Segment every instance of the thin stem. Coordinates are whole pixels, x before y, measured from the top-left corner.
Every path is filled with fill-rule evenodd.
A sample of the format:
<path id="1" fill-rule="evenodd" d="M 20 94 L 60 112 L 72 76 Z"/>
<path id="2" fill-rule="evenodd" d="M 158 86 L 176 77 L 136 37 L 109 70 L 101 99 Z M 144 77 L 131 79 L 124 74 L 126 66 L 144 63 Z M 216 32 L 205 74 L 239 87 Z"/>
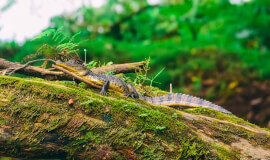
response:
<path id="1" fill-rule="evenodd" d="M 85 55 L 85 65 L 87 60 L 86 59 L 86 51 L 88 50 L 84 49 Z"/>

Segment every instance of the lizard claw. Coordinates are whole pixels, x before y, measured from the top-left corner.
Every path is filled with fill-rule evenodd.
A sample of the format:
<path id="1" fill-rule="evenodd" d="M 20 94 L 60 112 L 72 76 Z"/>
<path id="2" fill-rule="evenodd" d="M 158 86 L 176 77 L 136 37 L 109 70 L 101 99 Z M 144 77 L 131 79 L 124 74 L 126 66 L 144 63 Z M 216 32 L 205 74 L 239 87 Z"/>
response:
<path id="1" fill-rule="evenodd" d="M 99 93 L 102 94 L 100 95 L 107 96 L 107 92 L 103 90 Z"/>
<path id="2" fill-rule="evenodd" d="M 128 99 L 130 97 L 134 99 L 135 98 L 137 98 L 135 94 L 125 94 L 125 95 Z"/>
<path id="3" fill-rule="evenodd" d="M 127 98 L 131 97 L 130 94 L 127 93 L 123 95 L 127 97 Z"/>

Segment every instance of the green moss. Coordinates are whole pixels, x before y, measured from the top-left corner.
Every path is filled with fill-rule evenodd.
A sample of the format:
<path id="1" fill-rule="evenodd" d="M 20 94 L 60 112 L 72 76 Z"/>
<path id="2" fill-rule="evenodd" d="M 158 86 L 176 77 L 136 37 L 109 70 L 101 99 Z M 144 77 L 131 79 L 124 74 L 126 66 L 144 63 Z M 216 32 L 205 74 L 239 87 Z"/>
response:
<path id="1" fill-rule="evenodd" d="M 264 130 L 270 132 L 270 129 L 268 128 L 261 128 Z"/>
<path id="2" fill-rule="evenodd" d="M 0 118 L 0 126 L 3 125 L 7 124 L 7 121 L 5 120 L 1 120 Z"/>
<path id="3" fill-rule="evenodd" d="M 183 160 L 191 158 L 194 159 L 205 159 L 210 152 L 206 149 L 205 144 L 200 142 L 201 141 L 196 140 L 195 136 L 194 138 L 185 140 L 186 141 L 182 141 L 182 147 L 179 149 L 180 153 L 178 159 Z"/>
<path id="4" fill-rule="evenodd" d="M 220 112 L 217 111 L 209 108 L 202 107 L 198 107 L 196 108 L 195 108 L 191 110 L 190 109 L 186 109 L 183 111 L 190 113 L 204 115 L 206 115 L 210 117 L 216 118 L 218 119 L 227 121 L 239 124 L 242 124 L 254 127 L 259 127 L 246 121 L 232 114 L 228 114 Z"/>
<path id="5" fill-rule="evenodd" d="M 18 117 L 20 121 L 11 127 L 17 128 L 21 132 L 14 132 L 23 140 L 31 143 L 34 147 L 38 146 L 48 132 L 54 133 L 61 137 L 68 137 L 69 143 L 65 145 L 65 151 L 68 152 L 68 156 L 75 157 L 82 152 L 89 155 L 92 155 L 91 159 L 97 159 L 99 153 L 108 153 L 112 158 L 121 157 L 126 159 L 130 156 L 134 156 L 138 159 L 193 159 L 206 158 L 210 153 L 208 146 L 204 142 L 197 138 L 190 128 L 182 121 L 182 116 L 181 112 L 171 108 L 148 104 L 140 100 L 136 100 L 122 97 L 116 93 L 109 93 L 113 98 L 109 97 L 105 97 L 95 93 L 95 90 L 86 89 L 67 83 L 62 84 L 55 82 L 50 82 L 39 79 L 24 79 L 12 77 L 0 76 L 0 89 L 12 92 L 7 104 L 0 107 L 0 112 L 12 117 L 15 121 Z M 229 128 L 227 130 L 218 125 L 213 127 L 223 135 L 237 133 L 244 137 L 252 138 L 249 133 L 245 135 L 246 132 L 235 131 L 236 128 Z M 205 110 L 205 114 L 214 114 L 211 116 L 220 116 L 215 112 L 211 110 Z M 226 137 L 222 139 L 229 143 L 233 140 Z M 71 98 L 75 102 L 71 104 L 68 103 Z M 190 111 L 197 114 L 198 110 Z"/>
<path id="6" fill-rule="evenodd" d="M 1 155 L 0 160 L 13 160 L 13 158 L 9 157 L 2 157 Z"/>
<path id="7" fill-rule="evenodd" d="M 229 160 L 236 160 L 240 159 L 239 153 L 235 152 L 237 151 L 232 151 L 228 150 L 223 147 L 219 146 L 214 143 L 211 144 L 211 145 L 217 152 L 218 156 L 220 159 Z"/>
<path id="8" fill-rule="evenodd" d="M 65 125 L 70 119 L 70 117 L 65 117 L 59 116 L 61 117 L 57 117 L 57 118 L 52 120 L 49 122 L 49 126 L 47 127 L 46 128 L 48 132 L 49 132 L 58 128 Z"/>

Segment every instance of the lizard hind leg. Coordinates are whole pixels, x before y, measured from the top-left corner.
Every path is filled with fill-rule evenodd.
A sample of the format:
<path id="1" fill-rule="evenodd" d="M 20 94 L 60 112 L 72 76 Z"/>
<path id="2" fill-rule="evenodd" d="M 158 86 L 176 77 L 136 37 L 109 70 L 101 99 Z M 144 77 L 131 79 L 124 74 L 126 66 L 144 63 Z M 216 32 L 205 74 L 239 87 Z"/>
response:
<path id="1" fill-rule="evenodd" d="M 125 96 L 133 98 L 139 98 L 139 95 L 133 86 L 129 83 L 128 86 L 129 89 L 129 93 L 126 93 Z"/>
<path id="2" fill-rule="evenodd" d="M 100 94 L 106 96 L 107 94 L 110 82 L 111 81 L 105 81 L 104 85 L 102 87 Z"/>

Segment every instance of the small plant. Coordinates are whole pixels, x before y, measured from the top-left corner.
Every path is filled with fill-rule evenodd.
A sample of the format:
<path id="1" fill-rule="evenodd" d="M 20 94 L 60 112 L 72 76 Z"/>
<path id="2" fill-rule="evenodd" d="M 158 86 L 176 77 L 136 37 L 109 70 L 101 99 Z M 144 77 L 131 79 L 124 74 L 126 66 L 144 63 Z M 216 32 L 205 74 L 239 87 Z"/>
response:
<path id="1" fill-rule="evenodd" d="M 105 66 L 109 66 L 113 64 L 113 63 L 114 62 L 110 61 L 106 63 Z"/>
<path id="2" fill-rule="evenodd" d="M 140 84 L 142 84 L 140 85 L 144 84 L 145 81 L 149 79 L 147 76 L 147 74 L 150 69 L 149 65 L 150 59 L 150 57 L 144 61 L 147 63 L 144 65 L 143 69 L 142 69 L 137 72 L 136 73 L 136 77 L 133 82 L 133 85 L 136 86 Z"/>
<path id="3" fill-rule="evenodd" d="M 59 29 L 48 29 L 44 31 L 39 35 L 35 37 L 32 41 L 41 40 L 45 42 L 37 51 L 37 53 L 29 55 L 23 58 L 23 62 L 24 61 L 38 57 L 43 57 L 53 59 L 59 59 L 65 61 L 71 58 L 70 57 L 74 58 L 72 59 L 80 60 L 78 53 L 79 51 L 78 47 L 78 43 L 75 42 L 75 38 L 81 33 L 79 32 L 75 34 L 70 38 L 64 34 L 61 30 L 61 28 Z"/>
<path id="4" fill-rule="evenodd" d="M 121 79 L 125 82 L 131 82 L 131 81 L 130 77 L 124 76 L 122 76 Z"/>
<path id="5" fill-rule="evenodd" d="M 150 57 L 144 61 L 146 61 L 146 63 L 143 68 L 143 69 L 137 72 L 136 73 L 136 77 L 132 83 L 134 86 L 141 85 L 143 85 L 147 80 L 150 84 L 148 85 L 152 86 L 153 83 L 159 83 L 154 81 L 165 69 L 166 68 L 162 68 L 154 77 L 150 78 L 147 76 L 148 72 L 150 69 L 149 65 L 150 59 Z"/>
<path id="6" fill-rule="evenodd" d="M 100 67 L 112 65 L 114 63 L 110 61 L 111 62 L 101 64 L 101 62 L 91 61 L 90 62 L 86 64 L 87 68 L 91 69 L 98 66 Z M 113 70 L 108 72 L 107 72 L 104 74 L 113 75 L 115 74 Z"/>
<path id="7" fill-rule="evenodd" d="M 85 65 L 90 69 L 94 68 L 95 67 L 100 67 L 109 66 L 113 64 L 113 62 L 112 61 L 105 63 L 102 64 L 99 60 L 99 62 L 95 61 L 91 61 Z"/>
<path id="8" fill-rule="evenodd" d="M 107 72 L 104 74 L 113 75 L 115 74 L 113 70 L 108 72 Z"/>
<path id="9" fill-rule="evenodd" d="M 91 61 L 85 65 L 90 69 L 91 69 L 97 66 L 98 62 L 94 61 Z"/>

